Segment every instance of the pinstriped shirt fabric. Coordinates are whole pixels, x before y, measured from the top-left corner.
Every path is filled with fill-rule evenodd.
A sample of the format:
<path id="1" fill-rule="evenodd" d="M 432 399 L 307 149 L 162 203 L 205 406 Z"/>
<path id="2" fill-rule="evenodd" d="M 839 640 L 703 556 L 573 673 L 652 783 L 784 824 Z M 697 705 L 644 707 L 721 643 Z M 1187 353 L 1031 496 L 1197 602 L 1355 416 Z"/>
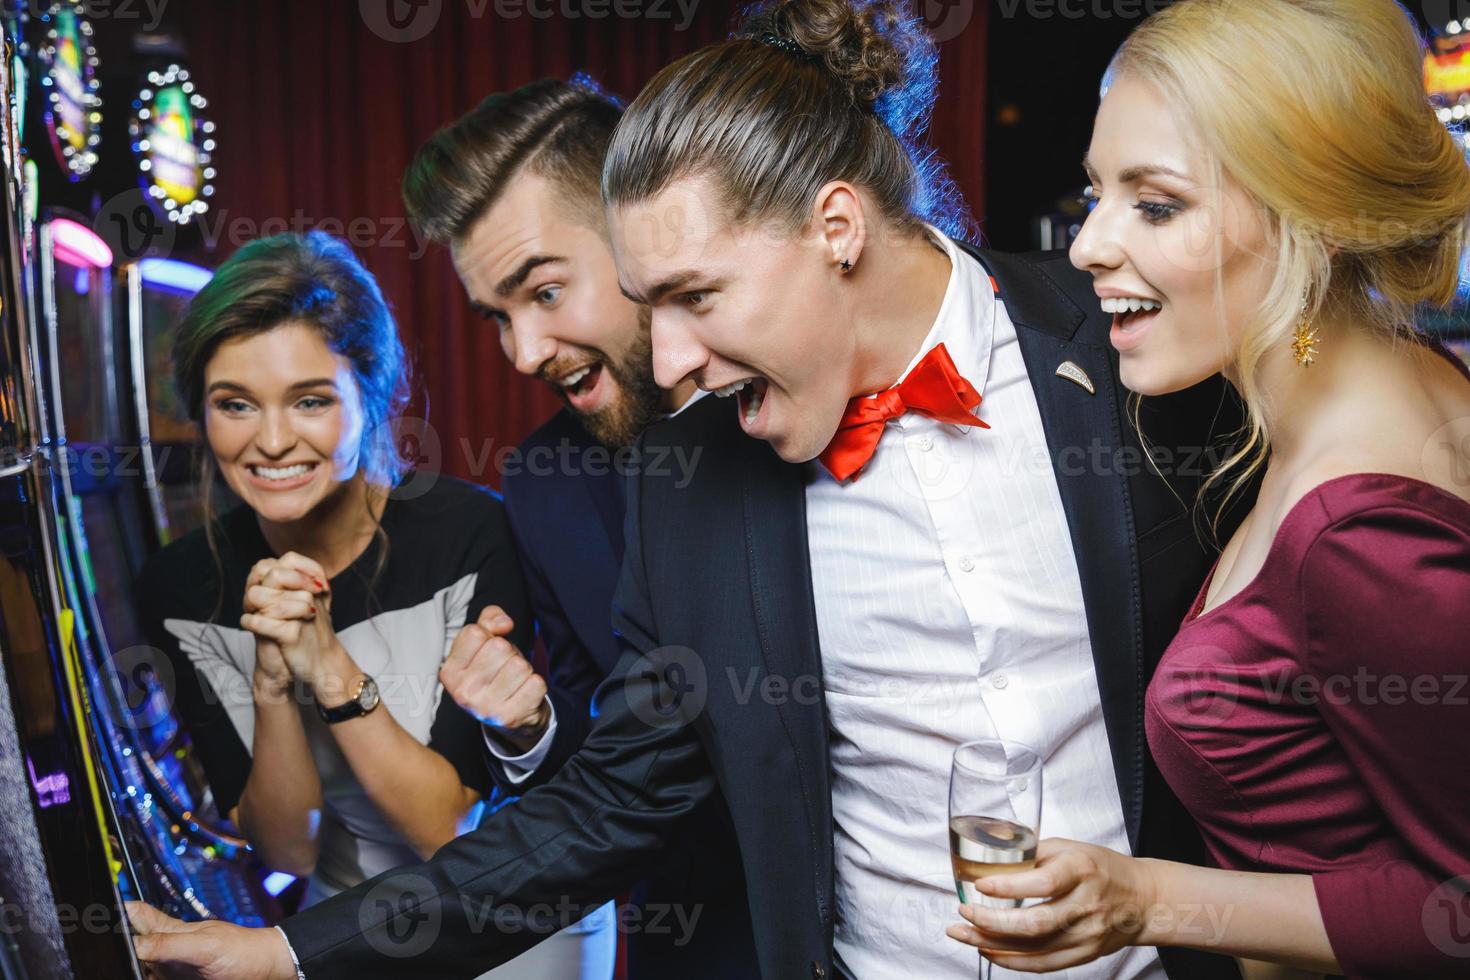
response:
<path id="1" fill-rule="evenodd" d="M 1044 758 L 1042 837 L 1062 836 L 1130 852 L 1102 712 L 1076 562 L 1036 401 L 1012 323 L 981 265 L 935 231 L 953 267 L 937 320 L 904 374 L 933 346 L 944 342 L 961 373 L 983 394 L 976 414 L 993 428 L 952 426 L 912 413 L 889 422 L 873 458 L 854 480 L 840 484 L 814 462 L 806 496 L 811 569 L 830 724 L 837 904 L 836 953 L 840 971 L 859 980 L 975 980 L 978 953 L 943 934 L 958 917 L 947 839 L 948 781 L 953 750 L 967 740 L 997 736 L 1030 744 Z M 1153 949 L 1128 949 L 1084 967 L 1047 975 L 1066 978 L 1165 977 Z M 996 968 L 994 976 L 1021 976 Z"/>

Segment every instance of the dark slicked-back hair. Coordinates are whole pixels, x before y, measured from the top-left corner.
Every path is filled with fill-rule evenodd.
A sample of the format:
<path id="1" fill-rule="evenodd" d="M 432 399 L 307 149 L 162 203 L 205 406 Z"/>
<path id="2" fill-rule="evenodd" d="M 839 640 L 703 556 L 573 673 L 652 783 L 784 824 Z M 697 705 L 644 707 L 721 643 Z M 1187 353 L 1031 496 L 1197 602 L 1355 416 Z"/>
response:
<path id="1" fill-rule="evenodd" d="M 509 92 L 493 94 L 459 119 L 434 134 L 419 150 L 403 178 L 403 195 L 409 217 L 431 241 L 446 245 L 464 236 L 476 220 L 494 205 L 514 176 L 526 169 L 556 182 L 566 193 L 565 201 L 575 219 L 600 226 L 604 219 L 599 187 L 604 155 L 623 108 L 586 76 L 578 74 L 570 81 L 545 78 Z"/>
<path id="2" fill-rule="evenodd" d="M 649 200 L 681 177 L 709 177 L 734 223 L 773 218 L 795 230 L 807 224 L 817 191 L 830 180 L 848 180 L 867 189 L 894 227 L 912 229 L 925 221 L 962 238 L 969 230 L 963 202 L 938 157 L 924 141 L 937 89 L 938 48 L 906 0 L 757 0 L 729 40 L 708 45 L 660 70 L 630 105 L 607 152 L 602 181 L 603 197 L 610 206 L 621 207 Z"/>

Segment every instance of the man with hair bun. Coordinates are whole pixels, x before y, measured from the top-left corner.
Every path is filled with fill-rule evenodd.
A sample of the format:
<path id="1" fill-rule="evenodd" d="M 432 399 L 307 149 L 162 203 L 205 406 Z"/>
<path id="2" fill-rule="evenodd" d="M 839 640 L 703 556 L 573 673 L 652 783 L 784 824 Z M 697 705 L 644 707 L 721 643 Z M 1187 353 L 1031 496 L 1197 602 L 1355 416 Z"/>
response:
<path id="1" fill-rule="evenodd" d="M 956 241 L 965 224 L 954 191 L 921 139 L 935 94 L 936 47 L 898 2 L 781 0 L 754 9 L 735 35 L 665 67 L 628 108 L 609 145 L 601 181 L 620 289 L 649 310 L 655 380 L 666 390 L 691 382 L 712 394 L 641 436 L 644 454 L 703 451 L 690 481 L 646 471 L 629 481 L 624 562 L 613 615 L 624 655 L 599 694 L 599 718 L 579 753 L 514 807 L 434 856 L 282 923 L 281 934 L 143 919 L 140 955 L 219 977 L 311 978 L 459 976 L 504 960 L 528 941 L 523 931 L 477 928 L 477 922 L 564 896 L 583 903 L 614 895 L 665 848 L 675 826 L 718 790 L 728 802 L 744 866 L 761 976 L 774 980 L 973 980 L 976 952 L 943 934 L 957 918 L 947 842 L 947 780 L 955 746 L 988 735 L 1028 743 L 1046 760 L 1045 829 L 1129 854 L 1201 860 L 1200 839 L 1143 750 L 1143 688 L 1208 564 L 1185 505 L 1200 483 L 1186 472 L 1161 477 L 1146 466 L 1088 279 L 1061 255 L 1007 256 Z M 1144 410 L 1153 455 L 1182 459 L 1236 422 L 1217 378 Z M 1206 980 L 1238 976 L 1231 960 L 1187 950 L 1123 949 L 1067 976 Z M 434 941 L 390 957 L 384 943 L 429 923 Z"/>

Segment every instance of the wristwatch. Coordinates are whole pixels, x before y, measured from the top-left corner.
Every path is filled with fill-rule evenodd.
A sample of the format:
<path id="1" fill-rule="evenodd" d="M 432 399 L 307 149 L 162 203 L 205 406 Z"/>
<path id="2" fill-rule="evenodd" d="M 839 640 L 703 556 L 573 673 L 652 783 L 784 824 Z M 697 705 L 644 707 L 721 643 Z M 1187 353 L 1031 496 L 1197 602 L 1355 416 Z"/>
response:
<path id="1" fill-rule="evenodd" d="M 380 702 L 378 686 L 372 676 L 364 675 L 353 698 L 340 705 L 330 708 L 325 707 L 318 701 L 316 705 L 319 714 L 326 723 L 333 724 L 363 716 L 375 709 Z"/>

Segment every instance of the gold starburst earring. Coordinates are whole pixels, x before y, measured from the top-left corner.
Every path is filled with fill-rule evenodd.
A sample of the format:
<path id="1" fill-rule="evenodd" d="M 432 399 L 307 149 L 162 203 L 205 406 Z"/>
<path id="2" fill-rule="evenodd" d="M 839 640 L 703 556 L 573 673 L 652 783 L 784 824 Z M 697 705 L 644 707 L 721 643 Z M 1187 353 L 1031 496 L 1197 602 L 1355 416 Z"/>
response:
<path id="1" fill-rule="evenodd" d="M 1314 361 L 1314 355 L 1319 353 L 1317 345 L 1319 339 L 1317 331 L 1307 314 L 1308 301 L 1307 294 L 1304 293 L 1300 319 L 1296 328 L 1292 345 L 1292 353 L 1298 364 L 1308 368 Z"/>

